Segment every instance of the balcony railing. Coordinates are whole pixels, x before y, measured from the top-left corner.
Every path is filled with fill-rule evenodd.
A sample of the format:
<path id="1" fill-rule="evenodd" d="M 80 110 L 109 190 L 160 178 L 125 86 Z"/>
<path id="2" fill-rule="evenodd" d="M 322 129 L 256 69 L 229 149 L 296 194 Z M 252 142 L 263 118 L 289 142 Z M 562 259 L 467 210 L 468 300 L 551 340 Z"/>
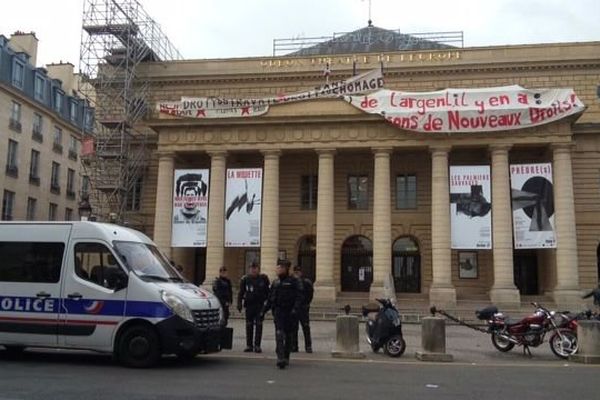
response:
<path id="1" fill-rule="evenodd" d="M 30 185 L 31 184 L 38 186 L 40 185 L 40 177 L 38 176 L 30 175 L 29 178 Z"/>
<path id="2" fill-rule="evenodd" d="M 62 144 L 54 142 L 53 145 L 53 151 L 59 154 L 63 154 L 63 148 Z"/>
<path id="3" fill-rule="evenodd" d="M 74 161 L 77 161 L 78 159 L 78 155 L 76 151 L 72 149 L 69 149 L 68 154 L 68 158 Z"/>
<path id="4" fill-rule="evenodd" d="M 10 118 L 9 123 L 9 128 L 19 133 L 22 131 L 22 126 L 21 122 L 12 118 Z"/>
<path id="5" fill-rule="evenodd" d="M 6 175 L 9 176 L 16 178 L 18 178 L 18 166 L 14 165 L 6 165 Z"/>
<path id="6" fill-rule="evenodd" d="M 32 130 L 32 140 L 37 141 L 35 142 L 43 143 L 43 136 L 40 129 L 34 127 Z"/>
<path id="7" fill-rule="evenodd" d="M 52 184 L 51 183 L 50 189 L 51 193 L 58 194 L 61 192 L 60 185 Z"/>

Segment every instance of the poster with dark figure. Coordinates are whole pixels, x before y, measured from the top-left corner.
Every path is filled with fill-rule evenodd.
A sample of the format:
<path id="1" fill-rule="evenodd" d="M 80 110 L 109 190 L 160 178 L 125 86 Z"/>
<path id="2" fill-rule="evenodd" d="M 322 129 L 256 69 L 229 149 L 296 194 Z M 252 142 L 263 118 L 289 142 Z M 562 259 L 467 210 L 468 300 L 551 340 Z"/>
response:
<path id="1" fill-rule="evenodd" d="M 549 162 L 541 164 L 515 164 L 510 166 L 511 172 L 511 194 L 513 214 L 514 244 L 516 249 L 551 248 L 556 248 L 556 242 L 554 228 L 554 201 L 552 175 L 552 166 Z"/>
<path id="2" fill-rule="evenodd" d="M 227 178 L 225 208 L 225 247 L 260 247 L 261 221 L 262 168 L 234 168 L 227 170 Z"/>
<path id="3" fill-rule="evenodd" d="M 207 239 L 207 216 L 209 184 L 209 169 L 195 170 L 175 170 L 174 177 L 173 211 L 172 232 L 172 247 L 206 247 Z"/>
<path id="4" fill-rule="evenodd" d="M 492 249 L 491 191 L 490 166 L 450 166 L 450 204 L 452 249 Z"/>

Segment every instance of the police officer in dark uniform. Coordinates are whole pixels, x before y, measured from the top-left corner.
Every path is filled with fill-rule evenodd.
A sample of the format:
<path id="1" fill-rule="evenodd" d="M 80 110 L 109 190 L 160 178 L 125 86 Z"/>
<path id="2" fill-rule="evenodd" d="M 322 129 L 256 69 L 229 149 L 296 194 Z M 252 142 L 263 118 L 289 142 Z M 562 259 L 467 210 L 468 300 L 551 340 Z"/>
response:
<path id="1" fill-rule="evenodd" d="M 262 353 L 261 346 L 263 317 L 261 313 L 265 302 L 269 294 L 269 280 L 267 276 L 260 273 L 258 264 L 254 263 L 249 267 L 248 274 L 241 278 L 237 307 L 240 312 L 245 306 L 246 328 L 246 347 L 245 352 L 251 352 Z"/>
<path id="2" fill-rule="evenodd" d="M 294 332 L 292 346 L 292 352 L 299 352 L 298 337 L 298 332 L 301 324 L 305 342 L 305 351 L 308 353 L 312 353 L 312 342 L 311 337 L 309 316 L 310 308 L 310 304 L 313 298 L 314 290 L 312 282 L 307 278 L 303 278 L 301 267 L 297 265 L 294 268 L 294 275 L 301 283 L 303 292 L 302 303 L 298 311 L 297 317 L 294 324 Z"/>
<path id="3" fill-rule="evenodd" d="M 227 326 L 229 315 L 229 307 L 233 300 L 232 285 L 230 280 L 227 276 L 227 268 L 223 265 L 219 270 L 219 277 L 216 278 L 213 284 L 213 292 L 220 302 L 223 309 L 223 326 Z"/>
<path id="4" fill-rule="evenodd" d="M 273 314 L 275 327 L 276 339 L 277 367 L 282 369 L 289 365 L 289 358 L 291 350 L 294 325 L 295 320 L 302 303 L 302 282 L 289 274 L 290 263 L 286 260 L 279 260 L 276 269 L 277 277 L 272 284 L 269 297 L 263 310 L 263 315 L 271 309 Z"/>

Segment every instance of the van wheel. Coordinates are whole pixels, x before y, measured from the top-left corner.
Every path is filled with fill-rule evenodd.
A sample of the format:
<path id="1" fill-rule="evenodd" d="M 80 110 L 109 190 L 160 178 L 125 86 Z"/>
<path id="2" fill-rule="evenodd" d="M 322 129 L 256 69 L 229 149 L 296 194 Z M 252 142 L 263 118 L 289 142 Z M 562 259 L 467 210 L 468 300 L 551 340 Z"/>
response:
<path id="1" fill-rule="evenodd" d="M 153 329 L 142 325 L 137 325 L 129 328 L 121 335 L 118 346 L 118 358 L 121 363 L 129 367 L 138 368 L 145 368 L 153 366 L 158 362 L 161 355 L 158 336 Z"/>
<path id="2" fill-rule="evenodd" d="M 10 356 L 16 356 L 21 355 L 24 351 L 25 350 L 25 346 L 21 346 L 5 345 L 6 354 Z"/>

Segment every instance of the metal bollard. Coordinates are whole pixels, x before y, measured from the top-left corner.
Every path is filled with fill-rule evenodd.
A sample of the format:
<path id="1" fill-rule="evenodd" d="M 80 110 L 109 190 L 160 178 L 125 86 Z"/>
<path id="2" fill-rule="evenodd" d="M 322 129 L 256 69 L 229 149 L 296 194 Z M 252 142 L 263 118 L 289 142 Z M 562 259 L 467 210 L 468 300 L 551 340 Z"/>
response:
<path id="1" fill-rule="evenodd" d="M 453 361 L 453 356 L 446 353 L 446 344 L 445 321 L 443 318 L 435 317 L 424 317 L 422 320 L 422 350 L 415 353 L 416 358 L 421 361 L 426 361 L 449 362 Z"/>
<path id="2" fill-rule="evenodd" d="M 347 358 L 356 359 L 365 358 L 365 354 L 360 351 L 359 346 L 359 321 L 358 317 L 351 315 L 338 315 L 336 318 L 336 347 L 331 353 L 332 357 L 339 358 Z"/>
<path id="3" fill-rule="evenodd" d="M 578 322 L 577 334 L 578 336 L 578 352 L 570 356 L 569 360 L 574 362 L 588 364 L 600 364 L 600 321 L 594 320 L 582 320 Z"/>

